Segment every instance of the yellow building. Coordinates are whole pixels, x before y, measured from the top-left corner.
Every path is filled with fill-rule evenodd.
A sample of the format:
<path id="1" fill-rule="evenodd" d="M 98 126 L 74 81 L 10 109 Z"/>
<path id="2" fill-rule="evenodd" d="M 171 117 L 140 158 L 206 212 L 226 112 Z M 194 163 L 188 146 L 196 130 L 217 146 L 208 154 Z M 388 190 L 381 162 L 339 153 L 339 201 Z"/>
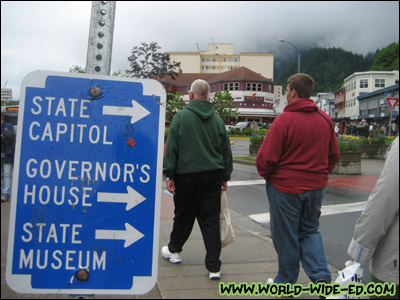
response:
<path id="1" fill-rule="evenodd" d="M 245 67 L 273 81 L 273 77 L 274 55 L 269 53 L 246 53 L 234 54 L 233 48 L 233 44 L 225 44 L 209 43 L 209 51 L 201 51 L 197 49 L 197 52 L 167 52 L 170 56 L 170 61 L 181 62 L 181 69 L 183 73 L 221 73 L 236 69 L 241 67 Z"/>

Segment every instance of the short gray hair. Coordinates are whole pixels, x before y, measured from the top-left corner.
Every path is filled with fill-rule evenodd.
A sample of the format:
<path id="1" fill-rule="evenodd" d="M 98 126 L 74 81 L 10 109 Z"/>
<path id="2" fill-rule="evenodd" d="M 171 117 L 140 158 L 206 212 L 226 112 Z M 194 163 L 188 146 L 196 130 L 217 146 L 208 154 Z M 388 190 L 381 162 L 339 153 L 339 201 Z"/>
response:
<path id="1" fill-rule="evenodd" d="M 197 79 L 192 83 L 190 91 L 194 93 L 195 97 L 200 98 L 204 98 L 202 99 L 208 100 L 209 96 L 210 88 L 209 84 L 205 80 L 199 79 Z"/>

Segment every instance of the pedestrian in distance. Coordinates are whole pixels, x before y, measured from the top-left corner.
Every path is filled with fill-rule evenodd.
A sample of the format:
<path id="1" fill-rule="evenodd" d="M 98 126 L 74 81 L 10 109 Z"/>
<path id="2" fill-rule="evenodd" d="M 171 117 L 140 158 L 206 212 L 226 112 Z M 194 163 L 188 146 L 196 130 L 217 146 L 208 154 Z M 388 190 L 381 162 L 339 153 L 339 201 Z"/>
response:
<path id="1" fill-rule="evenodd" d="M 266 188 L 270 211 L 270 226 L 273 243 L 278 255 L 279 270 L 274 279 L 268 279 L 268 282 L 296 284 L 298 278 L 300 261 L 309 278 L 314 283 L 324 282 L 331 283 L 331 275 L 328 269 L 321 236 L 319 232 L 319 219 L 321 212 L 321 205 L 328 179 L 328 175 L 336 165 L 339 157 L 339 150 L 333 122 L 327 114 L 320 110 L 310 98 L 313 91 L 314 81 L 309 75 L 301 73 L 292 76 L 287 80 L 286 96 L 288 104 L 282 113 L 274 121 L 257 155 L 257 168 L 260 175 L 266 179 Z"/>
<path id="2" fill-rule="evenodd" d="M 359 124 L 359 125 L 356 126 L 357 130 L 357 135 L 360 137 L 364 138 L 368 138 L 369 134 L 369 126 L 366 120 L 364 119 L 362 119 Z"/>
<path id="3" fill-rule="evenodd" d="M 337 137 L 339 137 L 340 129 L 338 123 L 336 123 L 335 128 L 335 133 Z"/>
<path id="4" fill-rule="evenodd" d="M 385 299 L 390 298 L 399 299 L 399 196 L 399 137 L 396 137 L 392 144 L 387 156 L 382 172 L 374 188 L 369 197 L 365 208 L 356 223 L 353 237 L 348 248 L 347 252 L 353 260 L 361 264 L 369 262 L 369 267 L 371 274 L 371 281 L 377 283 L 388 282 L 397 284 L 395 297 L 384 296 Z"/>
<path id="5" fill-rule="evenodd" d="M 161 247 L 161 255 L 172 263 L 180 263 L 182 248 L 189 237 L 196 218 L 200 227 L 206 250 L 205 265 L 208 271 L 210 279 L 221 279 L 221 263 L 220 259 L 221 249 L 220 226 L 219 226 L 221 203 L 220 197 L 221 189 L 225 190 L 233 168 L 232 154 L 228 135 L 222 120 L 215 112 L 212 104 L 208 101 L 210 88 L 206 81 L 198 79 L 192 83 L 189 98 L 189 104 L 184 110 L 176 114 L 171 124 L 166 149 L 163 169 L 167 179 L 166 185 L 169 192 L 173 194 L 175 208 L 174 212 L 175 216 L 168 246 Z"/>
<path id="6" fill-rule="evenodd" d="M 12 175 L 12 168 L 14 156 L 15 144 L 15 138 L 14 129 L 13 125 L 4 121 L 3 111 L 1 113 L 1 201 L 6 202 L 9 200 L 11 191 Z"/>

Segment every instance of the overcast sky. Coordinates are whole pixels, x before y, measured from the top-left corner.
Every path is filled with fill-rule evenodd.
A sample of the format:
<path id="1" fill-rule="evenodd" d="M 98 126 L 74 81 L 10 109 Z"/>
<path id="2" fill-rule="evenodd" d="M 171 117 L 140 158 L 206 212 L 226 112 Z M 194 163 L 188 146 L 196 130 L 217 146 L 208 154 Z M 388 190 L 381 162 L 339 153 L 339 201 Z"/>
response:
<path id="1" fill-rule="evenodd" d="M 143 42 L 156 42 L 162 47 L 161 52 L 195 52 L 197 43 L 201 51 L 208 50 L 208 43 L 233 43 L 235 55 L 244 52 L 273 53 L 276 57 L 294 50 L 288 43 L 279 43 L 278 39 L 285 39 L 302 49 L 313 46 L 328 47 L 339 47 L 346 50 L 365 55 L 399 40 L 399 1 L 369 1 L 307 2 L 303 1 L 289 2 L 246 2 L 157 2 L 117 1 L 116 9 L 111 71 L 124 71 L 130 67 L 127 59 L 133 47 Z M 21 82 L 25 75 L 35 70 L 68 71 L 72 65 L 86 66 L 86 60 L 91 9 L 91 2 L 46 2 L 35 1 L 29 2 L 17 2 L 1 1 L 1 87 L 13 88 L 13 99 L 19 100 Z"/>

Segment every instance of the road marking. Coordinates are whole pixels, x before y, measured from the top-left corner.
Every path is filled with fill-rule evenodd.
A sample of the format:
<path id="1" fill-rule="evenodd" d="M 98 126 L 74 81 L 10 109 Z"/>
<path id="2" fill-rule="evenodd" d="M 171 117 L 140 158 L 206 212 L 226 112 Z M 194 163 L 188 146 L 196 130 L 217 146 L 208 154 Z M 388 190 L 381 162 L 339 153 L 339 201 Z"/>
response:
<path id="1" fill-rule="evenodd" d="M 363 202 L 348 203 L 344 204 L 330 205 L 322 206 L 321 211 L 321 216 L 336 214 L 346 213 L 365 210 L 364 209 L 367 201 L 361 201 Z M 258 223 L 270 223 L 270 213 L 262 213 L 258 214 L 254 214 L 248 216 L 253 220 Z"/>
<path id="2" fill-rule="evenodd" d="M 228 187 L 231 186 L 241 186 L 250 185 L 265 184 L 265 180 L 263 179 L 259 180 L 255 180 L 237 181 L 229 181 L 228 183 Z"/>

